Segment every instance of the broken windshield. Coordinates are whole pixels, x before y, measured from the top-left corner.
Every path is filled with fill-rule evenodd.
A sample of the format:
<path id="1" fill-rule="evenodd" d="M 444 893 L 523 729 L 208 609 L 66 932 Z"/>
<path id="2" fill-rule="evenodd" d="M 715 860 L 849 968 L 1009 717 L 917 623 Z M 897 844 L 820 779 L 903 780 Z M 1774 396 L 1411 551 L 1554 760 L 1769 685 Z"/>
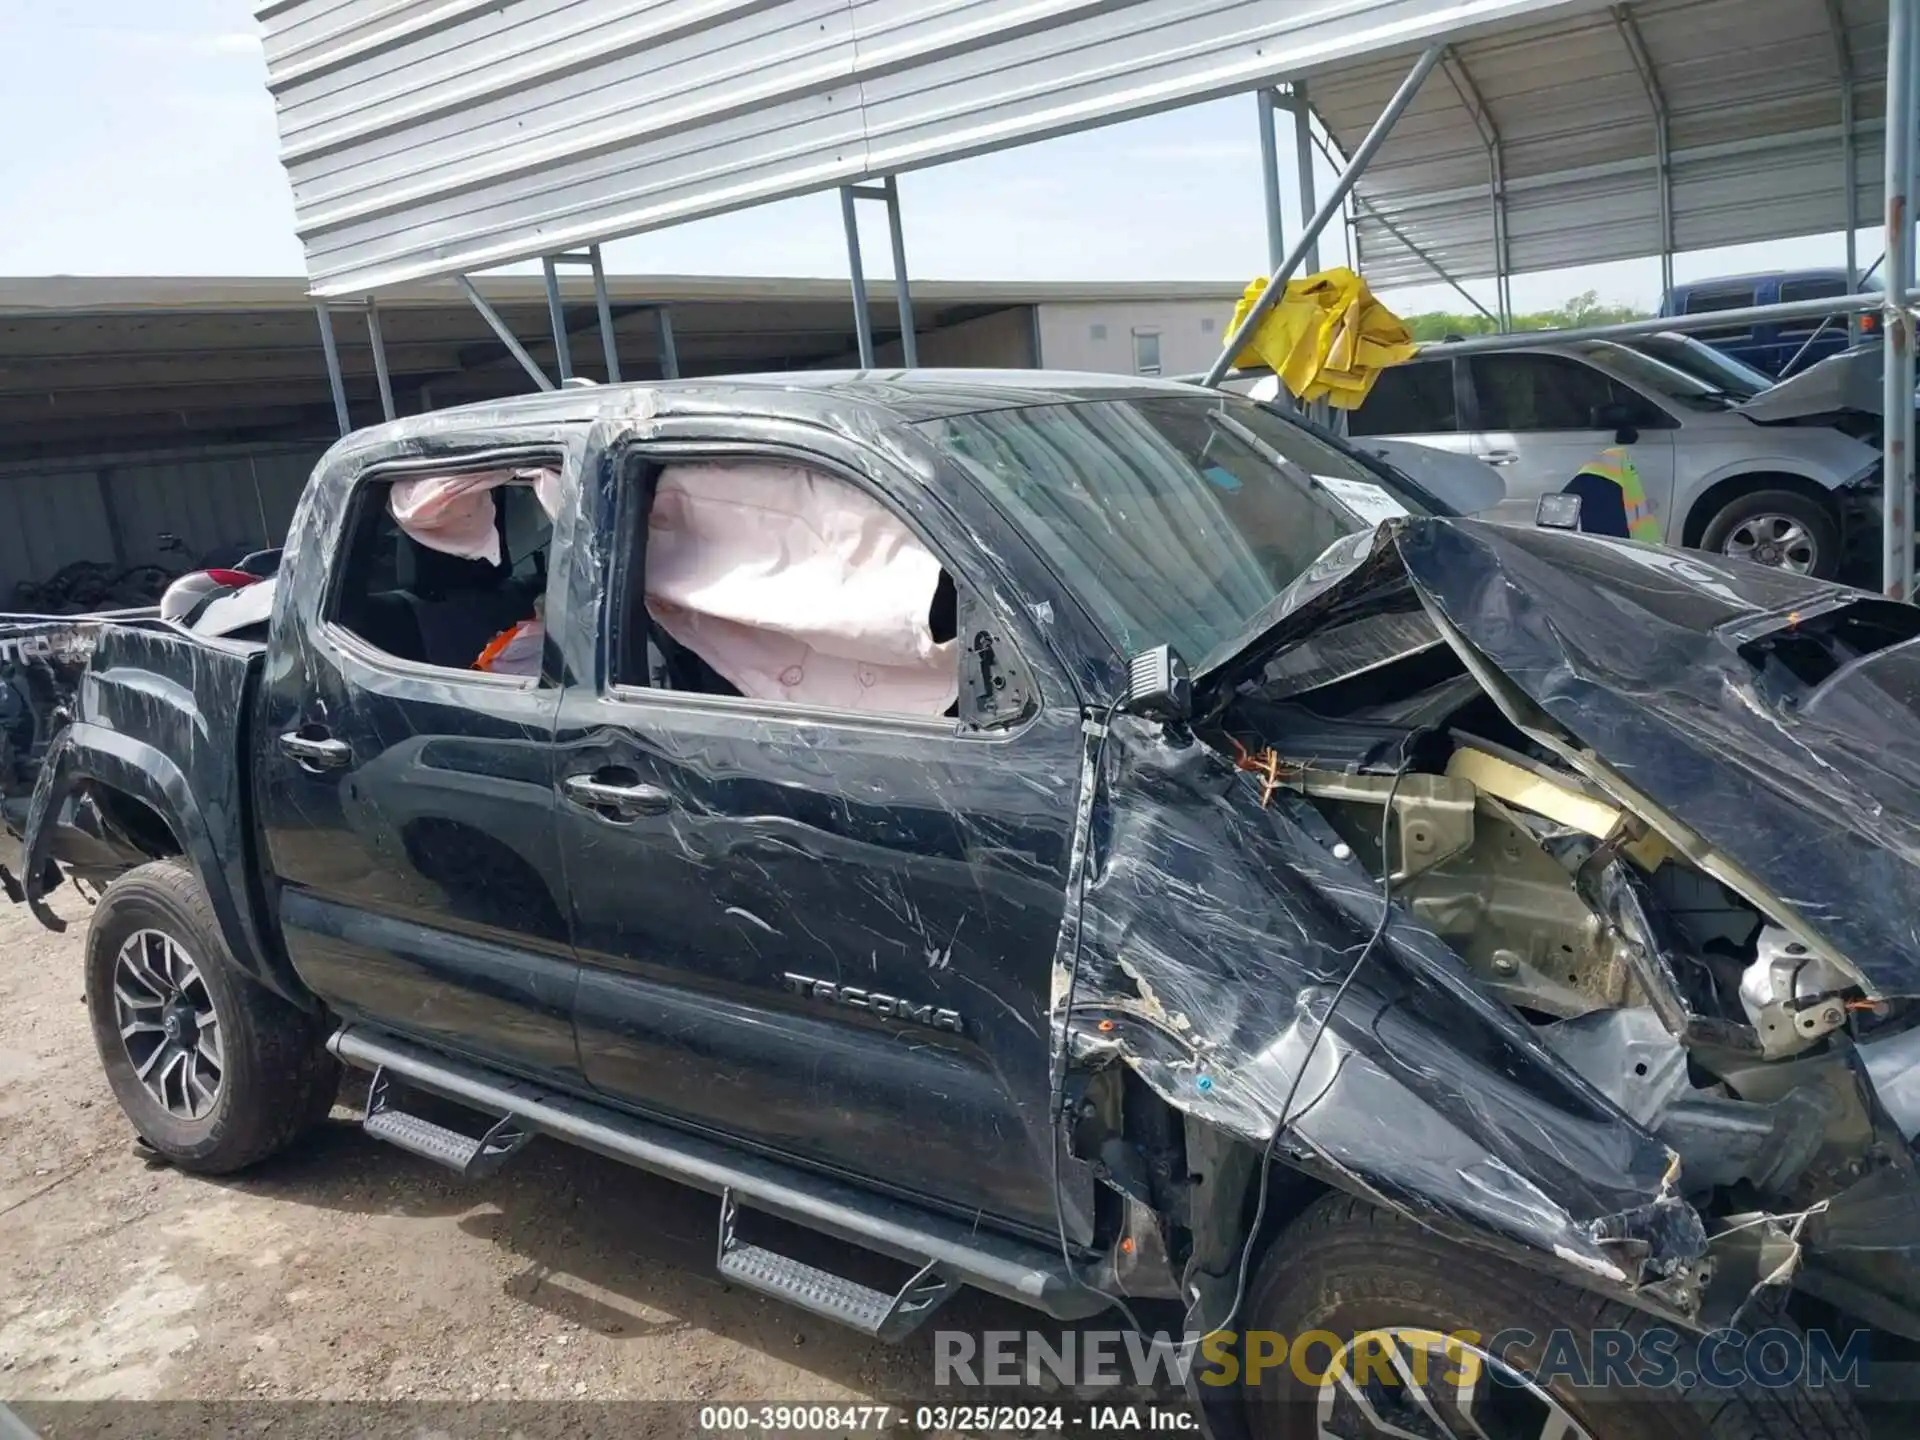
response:
<path id="1" fill-rule="evenodd" d="M 1166 642 L 1191 659 L 1205 656 L 1239 635 L 1334 542 L 1401 515 L 1431 513 L 1416 490 L 1390 482 L 1348 454 L 1252 402 L 1218 392 L 1005 408 L 939 419 L 924 426 L 938 448 L 977 481 L 1025 532 L 1072 590 L 1083 597 L 1123 654 Z"/>

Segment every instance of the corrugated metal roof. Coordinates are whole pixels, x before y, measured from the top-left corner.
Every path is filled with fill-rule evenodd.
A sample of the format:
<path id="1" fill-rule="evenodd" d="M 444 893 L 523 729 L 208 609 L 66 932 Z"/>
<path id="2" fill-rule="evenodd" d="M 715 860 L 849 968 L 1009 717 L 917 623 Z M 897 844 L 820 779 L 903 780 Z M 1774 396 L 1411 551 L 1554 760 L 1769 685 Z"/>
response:
<path id="1" fill-rule="evenodd" d="M 1673 248 L 1683 250 L 1843 229 L 1847 223 L 1842 128 L 1843 76 L 1851 71 L 1855 114 L 1857 216 L 1868 225 L 1880 215 L 1886 19 L 1884 0 L 1642 0 L 1458 40 L 1358 187 L 1373 209 L 1460 279 L 1496 273 L 1492 158 L 1497 149 L 1505 179 L 1509 274 L 1656 254 L 1662 247 L 1654 97 L 1635 63 L 1631 34 L 1637 32 L 1668 120 Z M 1412 61 L 1416 47 L 1404 46 L 1308 76 L 1312 105 L 1340 149 L 1355 147 Z M 1364 269 L 1376 287 L 1431 280 L 1433 270 L 1363 209 L 1357 228 Z"/>
<path id="2" fill-rule="evenodd" d="M 894 0 L 270 0 L 257 8 L 309 272 L 317 294 L 353 294 L 402 281 L 477 269 L 1232 93 L 1436 36 L 1594 8 L 1595 0 Z"/>

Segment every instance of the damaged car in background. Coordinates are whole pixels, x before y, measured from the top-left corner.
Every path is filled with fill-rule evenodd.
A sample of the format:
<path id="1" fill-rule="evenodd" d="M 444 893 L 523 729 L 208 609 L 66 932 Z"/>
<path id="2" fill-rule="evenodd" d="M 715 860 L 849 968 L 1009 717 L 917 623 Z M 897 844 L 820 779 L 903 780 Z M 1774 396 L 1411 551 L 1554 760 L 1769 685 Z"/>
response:
<path id="1" fill-rule="evenodd" d="M 97 626 L 15 755 L 0 862 L 36 913 L 64 872 L 103 889 L 87 936 L 88 995 L 107 1076 L 138 1132 L 183 1168 L 220 1172 L 265 1160 L 327 1112 L 337 1059 L 374 1072 L 366 1130 L 471 1176 L 490 1172 L 541 1133 L 718 1193 L 722 1275 L 891 1340 L 969 1284 L 1071 1320 L 1115 1305 L 1187 1333 L 1417 1337 L 1851 1324 L 1920 1339 L 1920 938 L 1910 897 L 1920 846 L 1920 612 L 1856 591 L 1726 559 L 1465 519 L 1409 475 L 1241 397 L 1152 382 L 1030 373 L 913 371 L 612 386 L 418 417 L 344 439 L 315 471 L 258 625 L 213 636 L 162 622 Z M 1483 1357 L 1479 1388 L 1307 1380 L 1272 1366 L 1255 1388 L 1191 1386 L 1216 1434 L 1857 1435 L 1861 1419 L 1843 1390 L 1675 1384 L 1622 1404 L 1610 1381 L 1575 1386 L 1525 1343 Z M 770 1213 L 900 1261 L 897 1290 L 829 1274 L 753 1236 Z"/>

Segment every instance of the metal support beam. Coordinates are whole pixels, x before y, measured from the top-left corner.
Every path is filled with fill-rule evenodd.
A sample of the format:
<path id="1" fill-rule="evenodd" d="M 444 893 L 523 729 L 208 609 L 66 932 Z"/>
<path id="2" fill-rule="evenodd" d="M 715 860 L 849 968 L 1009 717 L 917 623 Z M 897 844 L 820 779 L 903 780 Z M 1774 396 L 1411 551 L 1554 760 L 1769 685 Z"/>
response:
<path id="1" fill-rule="evenodd" d="M 396 419 L 397 415 L 381 323 L 376 301 L 371 297 L 366 300 L 366 318 L 383 415 L 388 422 Z"/>
<path id="2" fill-rule="evenodd" d="M 557 268 L 554 257 L 548 256 L 541 259 L 550 321 L 556 351 L 557 365 L 560 380 L 563 384 L 574 377 L 564 309 L 561 295 Z"/>
<path id="3" fill-rule="evenodd" d="M 1402 246 L 1428 266 L 1438 278 L 1452 288 L 1476 311 L 1500 328 L 1505 328 L 1501 317 L 1492 312 L 1447 271 L 1441 263 L 1414 241 L 1386 215 L 1379 211 L 1356 190 L 1351 198 L 1372 220 L 1390 233 Z M 1336 170 L 1339 166 L 1323 140 L 1315 136 L 1316 147 Z"/>
<path id="4" fill-rule="evenodd" d="M 1914 322 L 1907 305 L 1913 275 L 1912 234 L 1907 188 L 1910 182 L 1916 107 L 1916 62 L 1920 0 L 1888 0 L 1885 154 L 1885 237 L 1887 280 L 1883 313 L 1885 352 L 1883 363 L 1883 593 L 1899 601 L 1913 599 L 1915 387 Z"/>
<path id="5" fill-rule="evenodd" d="M 1256 95 L 1258 117 L 1269 270 L 1278 267 L 1284 257 L 1284 230 L 1276 133 L 1276 107 L 1274 90 L 1264 87 Z"/>
<path id="6" fill-rule="evenodd" d="M 1855 69 L 1840 0 L 1823 0 L 1841 91 L 1841 117 L 1847 287 L 1850 292 L 1858 290 L 1863 282 L 1859 274 L 1856 233 L 1859 227 L 1858 202 L 1858 152 L 1856 134 Z M 1856 343 L 1860 338 L 1858 316 L 1848 316 L 1849 342 Z"/>
<path id="7" fill-rule="evenodd" d="M 1229 337 L 1205 379 L 1206 386 L 1217 386 L 1246 342 L 1284 291 L 1285 285 L 1311 251 L 1321 231 L 1342 208 L 1346 198 L 1426 78 L 1440 60 L 1443 47 L 1435 45 L 1424 50 L 1335 181 L 1332 191 L 1305 223 L 1302 234 L 1269 279 L 1267 287 Z"/>
<path id="8" fill-rule="evenodd" d="M 352 432 L 343 376 L 330 309 L 325 301 L 315 305 L 338 429 L 342 437 Z"/>
<path id="9" fill-rule="evenodd" d="M 597 243 L 589 249 L 589 260 L 594 287 L 596 308 L 603 350 L 603 359 L 609 384 L 619 384 L 622 380 L 619 361 L 617 340 L 600 247 Z"/>
<path id="10" fill-rule="evenodd" d="M 1630 6 L 1616 3 L 1611 9 L 1613 20 L 1643 85 L 1655 127 L 1655 172 L 1659 213 L 1661 281 L 1663 296 L 1671 290 L 1673 282 L 1673 254 L 1675 246 L 1672 200 L 1672 161 L 1670 139 L 1669 109 L 1650 54 L 1639 31 Z"/>
<path id="11" fill-rule="evenodd" d="M 910 369 L 918 366 L 917 339 L 904 244 L 902 219 L 896 177 L 889 175 L 884 181 L 901 337 L 903 364 Z"/>
<path id="12" fill-rule="evenodd" d="M 662 378 L 674 380 L 681 378 L 675 339 L 669 306 L 663 304 L 655 308 L 654 312 L 661 355 Z"/>
<path id="13" fill-rule="evenodd" d="M 857 216 L 855 186 L 842 186 L 840 193 L 849 264 L 859 366 L 862 370 L 875 368 L 876 360 L 863 266 Z"/>
<path id="14" fill-rule="evenodd" d="M 902 217 L 896 177 L 886 176 L 878 186 L 846 185 L 841 188 L 842 208 L 855 313 L 857 344 L 861 369 L 874 368 L 876 357 L 858 224 L 857 200 L 878 200 L 886 205 L 903 363 L 910 368 L 918 365 L 917 337 L 905 251 Z"/>
<path id="15" fill-rule="evenodd" d="M 1827 314 L 1780 370 L 1779 374 L 1782 379 L 1795 373 L 1801 359 L 1825 331 L 1835 318 L 1833 314 Z M 1858 290 L 1878 271 L 1885 258 L 1884 250 L 1863 275 L 1852 282 L 1849 289 Z M 1858 314 L 1847 314 L 1846 321 L 1850 334 L 1858 333 Z"/>
<path id="16" fill-rule="evenodd" d="M 1511 328 L 1510 265 L 1503 139 L 1478 87 L 1457 51 L 1449 46 L 1442 57 L 1443 71 L 1480 135 L 1488 154 L 1493 250 L 1495 265 L 1497 324 L 1502 331 Z"/>
<path id="17" fill-rule="evenodd" d="M 1563 328 L 1476 337 L 1422 345 L 1418 351 L 1422 359 L 1497 352 L 1546 344 L 1593 340 L 1620 340 L 1669 331 L 1682 332 L 1797 319 L 1815 319 L 1831 313 L 1881 311 L 1887 298 L 1879 293 L 1866 292 L 1842 297 L 1822 298 L 1737 309 L 1662 317 L 1589 327 Z"/>
<path id="18" fill-rule="evenodd" d="M 1303 223 L 1317 211 L 1315 177 L 1312 156 L 1310 118 L 1311 113 L 1306 81 L 1295 80 L 1290 83 L 1289 107 L 1293 115 L 1295 138 L 1295 155 L 1300 198 L 1300 211 Z M 1308 240 L 1303 266 L 1306 273 L 1316 273 L 1321 267 L 1318 231 L 1313 231 Z"/>
<path id="19" fill-rule="evenodd" d="M 513 357 L 542 391 L 555 389 L 554 383 L 521 344 L 504 321 L 479 293 L 466 275 L 456 275 L 455 280 L 469 302 Z"/>

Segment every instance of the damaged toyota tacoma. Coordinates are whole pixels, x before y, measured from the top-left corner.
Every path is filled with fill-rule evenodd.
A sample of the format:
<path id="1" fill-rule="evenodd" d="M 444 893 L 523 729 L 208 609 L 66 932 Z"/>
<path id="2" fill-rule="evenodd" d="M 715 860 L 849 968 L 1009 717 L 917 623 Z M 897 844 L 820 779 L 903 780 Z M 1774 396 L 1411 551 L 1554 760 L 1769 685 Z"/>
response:
<path id="1" fill-rule="evenodd" d="M 536 1134 L 574 1143 L 719 1195 L 722 1274 L 891 1340 L 968 1284 L 1066 1319 L 1158 1307 L 1186 1331 L 1387 1337 L 1526 1331 L 1459 1388 L 1307 1381 L 1275 1366 L 1256 1390 L 1191 1388 L 1215 1433 L 1848 1436 L 1865 1432 L 1846 1392 L 1674 1384 L 1636 1403 L 1536 1372 L 1548 1334 L 1832 1325 L 1920 1338 L 1920 908 L 1920 612 L 1858 591 L 1694 554 L 1461 519 L 1410 479 L 1254 401 L 1166 383 L 1027 373 L 926 371 L 613 386 L 418 416 L 340 441 L 308 485 L 260 623 L 217 636 L 167 623 L 26 622 L 0 627 L 0 856 L 10 893 L 58 929 L 46 892 L 67 877 L 98 893 L 85 943 L 87 1005 L 109 1082 L 140 1136 L 184 1170 L 227 1173 L 277 1153 L 328 1112 L 341 1062 L 372 1072 L 365 1129 L 470 1176 L 489 1173 Z M 856 1243 L 900 1264 L 894 1289 L 823 1272 L 767 1239 L 768 1214 Z"/>

